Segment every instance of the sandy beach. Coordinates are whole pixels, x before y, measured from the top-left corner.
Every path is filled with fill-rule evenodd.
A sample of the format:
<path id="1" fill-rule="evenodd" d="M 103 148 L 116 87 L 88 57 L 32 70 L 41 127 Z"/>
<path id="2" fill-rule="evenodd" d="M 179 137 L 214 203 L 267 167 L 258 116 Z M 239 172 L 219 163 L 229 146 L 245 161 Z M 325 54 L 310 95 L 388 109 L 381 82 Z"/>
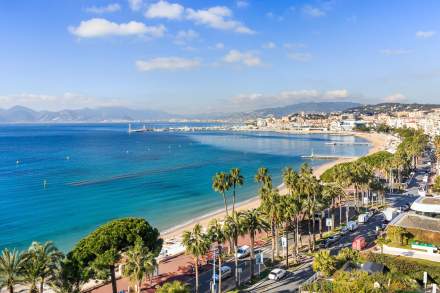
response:
<path id="1" fill-rule="evenodd" d="M 207 227 L 210 221 L 215 218 L 218 219 L 222 219 L 225 217 L 225 213 L 223 209 L 218 210 L 189 221 L 183 224 L 161 232 L 161 235 L 165 240 L 174 238 L 178 238 L 182 235 L 183 231 L 192 229 L 193 226 L 198 223 L 205 227 Z M 371 144 L 368 154 L 371 154 L 383 150 L 385 150 L 390 142 L 390 138 L 387 134 L 371 133 L 357 133 L 350 133 L 349 135 L 360 137 L 368 140 Z M 352 161 L 357 159 L 357 156 L 352 158 L 343 158 L 325 163 L 314 170 L 315 176 L 319 177 L 324 171 L 333 166 L 340 163 Z M 237 204 L 236 205 L 236 210 L 241 211 L 256 208 L 260 205 L 260 200 L 257 196 Z M 278 188 L 281 194 L 285 193 L 285 188 L 281 184 Z"/>

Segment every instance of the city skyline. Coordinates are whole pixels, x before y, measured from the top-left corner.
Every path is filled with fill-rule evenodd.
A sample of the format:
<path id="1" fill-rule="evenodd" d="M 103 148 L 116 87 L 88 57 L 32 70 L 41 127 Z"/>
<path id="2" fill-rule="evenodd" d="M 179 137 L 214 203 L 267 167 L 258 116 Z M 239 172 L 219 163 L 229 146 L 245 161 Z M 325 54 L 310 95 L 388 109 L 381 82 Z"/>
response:
<path id="1" fill-rule="evenodd" d="M 98 1 L 19 1 L 0 2 L 0 41 L 2 45 L 0 83 L 0 108 L 22 105 L 38 110 L 76 109 L 86 107 L 113 106 L 147 109 L 159 109 L 175 113 L 232 112 L 311 101 L 351 101 L 364 103 L 393 102 L 436 103 L 439 99 L 435 85 L 440 79 L 440 64 L 435 55 L 440 43 L 437 33 L 436 15 L 440 8 L 440 3 L 433 1 L 414 2 L 386 1 L 373 1 L 366 3 L 347 1 L 286 1 L 275 3 L 248 0 L 214 1 L 152 1 L 138 0 Z"/>

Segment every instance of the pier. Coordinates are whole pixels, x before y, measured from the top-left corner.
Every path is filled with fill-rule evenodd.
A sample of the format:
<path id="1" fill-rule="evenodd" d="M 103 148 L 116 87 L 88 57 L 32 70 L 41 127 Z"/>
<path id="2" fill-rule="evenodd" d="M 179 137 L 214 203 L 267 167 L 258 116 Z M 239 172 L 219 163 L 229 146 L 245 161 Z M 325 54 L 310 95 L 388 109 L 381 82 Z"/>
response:
<path id="1" fill-rule="evenodd" d="M 130 123 L 128 127 L 128 132 L 129 134 L 132 133 L 149 132 L 153 131 L 153 129 L 149 128 L 147 128 L 145 124 L 144 124 L 142 128 L 134 129 L 130 126 L 132 125 Z"/>
<path id="2" fill-rule="evenodd" d="M 312 153 L 309 155 L 304 155 L 300 157 L 304 159 L 317 160 L 328 160 L 345 159 L 353 159 L 357 157 L 348 156 L 330 155 L 324 155 L 314 154 L 313 150 Z"/>
<path id="3" fill-rule="evenodd" d="M 371 144 L 372 143 L 364 142 L 338 142 L 334 141 L 336 142 L 327 142 L 324 144 L 329 145 L 361 145 L 370 146 Z"/>

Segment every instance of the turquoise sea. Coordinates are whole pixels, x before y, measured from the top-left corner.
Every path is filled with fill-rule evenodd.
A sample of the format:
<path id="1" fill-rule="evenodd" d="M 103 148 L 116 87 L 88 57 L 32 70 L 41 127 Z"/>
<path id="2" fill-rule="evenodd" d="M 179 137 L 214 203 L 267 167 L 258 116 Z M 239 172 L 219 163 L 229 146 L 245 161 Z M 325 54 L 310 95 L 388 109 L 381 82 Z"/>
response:
<path id="1" fill-rule="evenodd" d="M 241 168 L 246 180 L 245 186 L 238 189 L 238 200 L 242 201 L 253 197 L 257 188 L 252 176 L 261 165 L 270 169 L 276 184 L 280 183 L 280 172 L 286 166 L 297 168 L 305 161 L 299 156 L 310 154 L 312 149 L 317 154 L 361 155 L 367 153 L 368 145 L 326 145 L 331 141 L 365 141 L 359 138 L 348 136 L 310 135 L 292 135 L 257 132 L 156 132 L 128 134 L 126 124 L 80 124 L 58 125 L 0 125 L 0 248 L 7 247 L 25 248 L 34 240 L 42 241 L 53 240 L 60 249 L 67 250 L 78 240 L 101 224 L 111 219 L 129 216 L 145 217 L 150 223 L 163 231 L 191 219 L 217 210 L 223 206 L 222 198 L 211 189 L 211 179 L 215 172 L 226 171 L 234 167 Z M 194 124 L 156 124 L 147 125 L 153 127 L 181 126 Z M 314 167 L 324 161 L 312 161 Z"/>

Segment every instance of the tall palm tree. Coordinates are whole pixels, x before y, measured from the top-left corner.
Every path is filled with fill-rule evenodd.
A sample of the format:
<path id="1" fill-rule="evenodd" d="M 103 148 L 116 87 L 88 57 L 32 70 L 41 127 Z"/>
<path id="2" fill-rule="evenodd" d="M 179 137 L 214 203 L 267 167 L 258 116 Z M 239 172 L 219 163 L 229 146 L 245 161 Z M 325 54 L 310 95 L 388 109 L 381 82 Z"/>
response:
<path id="1" fill-rule="evenodd" d="M 260 187 L 259 192 L 261 200 L 264 200 L 266 196 L 268 196 L 273 188 L 272 183 L 272 178 L 267 168 L 263 167 L 260 167 L 257 171 L 256 175 L 255 176 L 255 181 L 260 184 Z"/>
<path id="2" fill-rule="evenodd" d="M 290 167 L 288 167 L 283 170 L 283 176 L 282 174 L 283 180 L 283 182 L 286 187 L 288 191 L 289 195 L 294 196 L 297 192 L 299 177 L 298 173 Z"/>
<path id="3" fill-rule="evenodd" d="M 229 174 L 230 186 L 232 186 L 233 190 L 233 202 L 232 213 L 236 212 L 235 211 L 236 195 L 236 187 L 238 186 L 242 186 L 244 183 L 244 177 L 241 175 L 240 170 L 239 168 L 232 168 Z"/>
<path id="4" fill-rule="evenodd" d="M 238 285 L 238 258 L 237 254 L 238 246 L 238 240 L 239 236 L 241 236 L 245 234 L 244 226 L 242 223 L 242 213 L 239 213 L 235 212 L 235 213 L 225 218 L 224 227 L 224 232 L 226 236 L 233 240 L 234 255 L 235 267 L 235 281 L 237 287 Z"/>
<path id="5" fill-rule="evenodd" d="M 269 226 L 262 216 L 262 212 L 257 209 L 253 209 L 245 212 L 242 216 L 242 221 L 243 229 L 249 234 L 251 242 L 250 248 L 251 268 L 251 277 L 255 276 L 254 275 L 255 256 L 254 253 L 255 241 L 256 233 L 268 230 Z"/>
<path id="6" fill-rule="evenodd" d="M 336 199 L 341 196 L 340 195 L 344 193 L 343 189 L 338 186 L 335 184 L 325 184 L 323 187 L 323 197 L 327 198 L 331 203 L 330 206 L 330 211 L 332 223 L 332 229 L 334 232 L 335 226 L 336 228 L 335 221 L 335 215 Z M 340 223 L 342 219 L 340 217 L 339 221 Z"/>
<path id="7" fill-rule="evenodd" d="M 9 293 L 14 293 L 14 286 L 21 283 L 23 281 L 22 276 L 24 268 L 25 258 L 21 253 L 16 250 L 11 251 L 6 248 L 4 248 L 0 257 L 0 289 L 6 287 Z"/>
<path id="8" fill-rule="evenodd" d="M 223 230 L 223 224 L 222 224 L 216 219 L 214 219 L 210 221 L 208 228 L 208 235 L 210 239 L 211 242 L 215 242 L 217 246 L 218 258 L 218 284 L 219 292 L 221 293 L 222 289 L 222 269 L 221 271 L 222 263 L 222 256 L 223 252 L 222 249 L 222 245 L 226 240 L 226 236 Z"/>
<path id="9" fill-rule="evenodd" d="M 136 241 L 135 245 L 126 253 L 127 260 L 124 268 L 123 275 L 129 278 L 131 283 L 135 285 L 137 293 L 141 293 L 141 286 L 143 278 L 146 276 L 151 278 L 157 266 L 157 264 L 154 253 L 150 252 L 148 248 L 143 245 L 142 241 Z"/>
<path id="10" fill-rule="evenodd" d="M 214 190 L 222 195 L 224 203 L 225 211 L 226 216 L 228 216 L 228 206 L 227 202 L 226 193 L 229 190 L 230 186 L 229 174 L 223 173 L 225 172 L 219 172 L 221 173 L 216 173 L 213 179 L 212 187 Z"/>
<path id="11" fill-rule="evenodd" d="M 194 264 L 196 277 L 195 292 L 198 293 L 199 291 L 199 274 L 198 272 L 199 258 L 204 255 L 209 251 L 210 245 L 210 240 L 207 234 L 202 232 L 202 227 L 200 224 L 196 224 L 191 231 L 184 231 L 183 236 L 182 242 L 186 249 L 187 253 L 192 255 L 194 259 Z"/>
<path id="12" fill-rule="evenodd" d="M 275 256 L 275 251 L 277 244 L 278 240 L 276 236 L 277 235 L 276 231 L 277 225 L 279 222 L 280 216 L 280 212 L 281 212 L 279 208 L 280 196 L 277 190 L 271 190 L 271 191 L 263 201 L 262 200 L 261 206 L 262 210 L 266 217 L 269 223 L 271 228 L 272 244 L 272 252 L 271 259 L 273 263 Z"/>
<path id="13" fill-rule="evenodd" d="M 31 291 L 36 291 L 36 282 L 39 282 L 39 292 L 43 293 L 44 285 L 47 279 L 53 274 L 54 270 L 60 261 L 63 257 L 63 255 L 55 246 L 52 241 L 48 241 L 42 244 L 38 242 L 33 242 L 26 253 L 27 257 L 26 265 L 26 269 L 31 285 Z"/>

